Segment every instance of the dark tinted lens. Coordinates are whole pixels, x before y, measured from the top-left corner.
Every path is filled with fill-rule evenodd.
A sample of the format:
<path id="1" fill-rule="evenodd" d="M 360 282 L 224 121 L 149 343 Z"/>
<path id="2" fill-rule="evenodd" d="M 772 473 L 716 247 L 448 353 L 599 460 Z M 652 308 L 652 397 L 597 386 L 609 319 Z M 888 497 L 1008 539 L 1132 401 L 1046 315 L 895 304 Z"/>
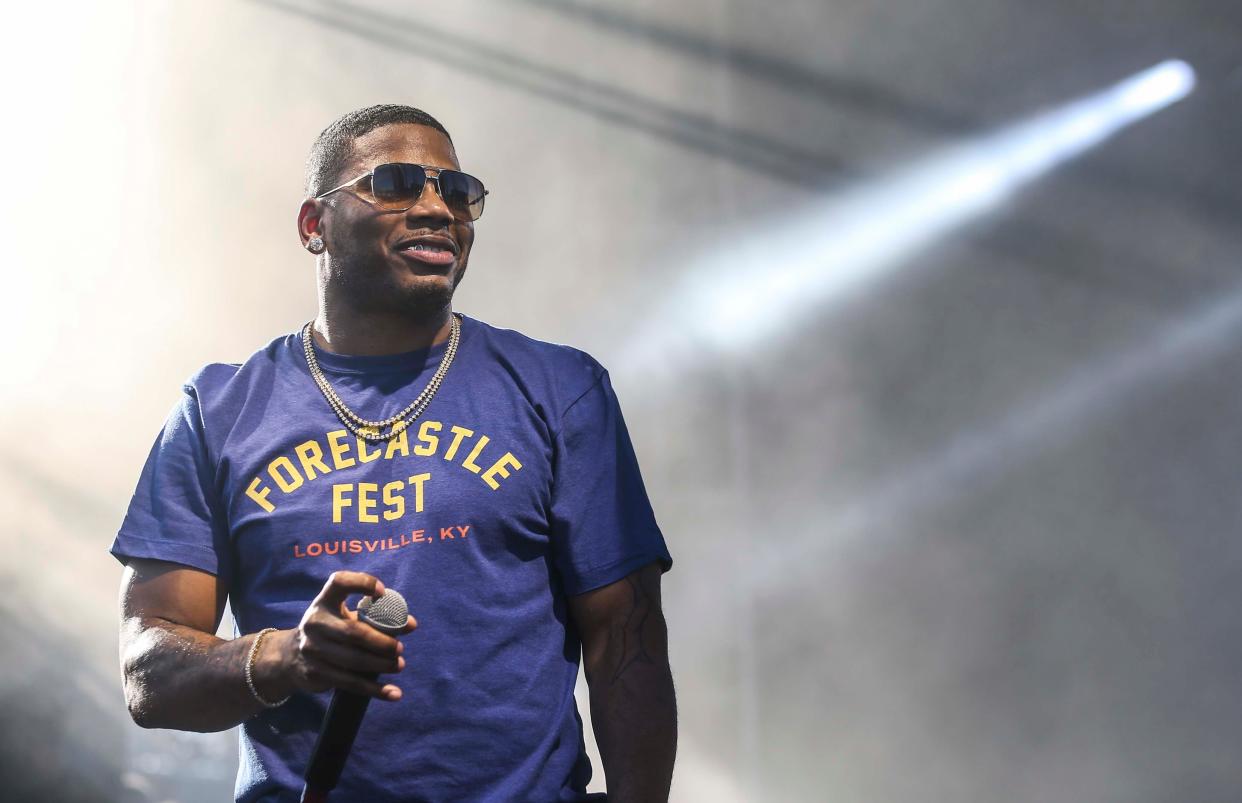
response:
<path id="1" fill-rule="evenodd" d="M 371 192 L 380 204 L 413 204 L 422 193 L 426 176 L 422 168 L 415 165 L 392 163 L 378 166 L 374 169 L 371 184 Z"/>
<path id="2" fill-rule="evenodd" d="M 479 179 L 461 172 L 447 169 L 440 171 L 439 184 L 443 200 L 456 217 L 475 220 L 481 216 L 484 204 L 484 186 Z"/>

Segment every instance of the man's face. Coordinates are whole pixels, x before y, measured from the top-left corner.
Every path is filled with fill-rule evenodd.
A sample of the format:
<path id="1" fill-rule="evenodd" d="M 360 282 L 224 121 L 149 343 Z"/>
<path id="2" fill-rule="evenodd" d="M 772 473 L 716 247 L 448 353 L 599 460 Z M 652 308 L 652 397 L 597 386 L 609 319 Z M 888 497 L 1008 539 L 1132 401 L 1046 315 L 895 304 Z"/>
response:
<path id="1" fill-rule="evenodd" d="M 432 181 L 428 180 L 418 201 L 405 212 L 384 211 L 368 204 L 367 180 L 320 201 L 322 216 L 318 229 L 327 244 L 327 257 L 322 264 L 319 287 L 359 312 L 396 312 L 421 317 L 436 315 L 450 305 L 452 295 L 464 275 L 474 235 L 473 221 L 456 219 L 439 196 Z M 461 170 L 452 145 L 442 133 L 430 127 L 413 124 L 391 124 L 374 130 L 354 140 L 352 156 L 336 183 L 347 181 L 384 163 L 403 162 Z M 413 239 L 431 237 L 423 246 L 436 246 L 436 237 L 453 253 L 447 262 L 430 251 L 415 252 Z M 307 219 L 302 225 L 304 242 L 313 222 Z"/>

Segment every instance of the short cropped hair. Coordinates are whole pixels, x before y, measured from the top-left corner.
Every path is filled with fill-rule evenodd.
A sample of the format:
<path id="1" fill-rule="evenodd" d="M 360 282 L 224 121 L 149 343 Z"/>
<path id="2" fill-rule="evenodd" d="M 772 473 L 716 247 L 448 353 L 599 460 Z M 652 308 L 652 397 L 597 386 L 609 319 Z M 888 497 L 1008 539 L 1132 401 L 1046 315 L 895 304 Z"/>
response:
<path id="1" fill-rule="evenodd" d="M 392 124 L 416 124 L 428 126 L 441 132 L 452 143 L 451 137 L 443 125 L 426 112 L 410 106 L 391 104 L 381 104 L 355 110 L 338 118 L 322 131 L 312 145 L 306 165 L 306 190 L 308 197 L 314 197 L 337 185 L 341 179 L 340 175 L 351 155 L 353 143 L 355 139 L 375 129 Z"/>

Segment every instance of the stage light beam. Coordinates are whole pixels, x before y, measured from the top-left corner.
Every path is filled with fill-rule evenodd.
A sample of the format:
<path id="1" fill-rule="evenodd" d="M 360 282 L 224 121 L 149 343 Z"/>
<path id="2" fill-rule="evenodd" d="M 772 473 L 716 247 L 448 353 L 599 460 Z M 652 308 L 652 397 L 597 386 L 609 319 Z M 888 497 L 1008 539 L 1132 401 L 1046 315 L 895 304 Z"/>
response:
<path id="1" fill-rule="evenodd" d="M 636 332 L 618 360 L 618 370 L 649 371 L 653 361 L 673 370 L 678 353 L 701 360 L 705 346 L 728 357 L 747 350 L 799 317 L 821 312 L 856 289 L 910 264 L 909 257 L 955 228 L 995 208 L 1020 188 L 1128 126 L 1187 96 L 1195 86 L 1195 71 L 1184 61 L 1169 59 L 1108 88 L 990 134 L 955 145 L 890 176 L 866 183 L 814 205 L 792 223 L 778 222 L 757 227 L 763 232 L 762 240 L 731 241 L 718 252 L 705 254 L 686 274 L 677 292 L 670 294 L 667 314 L 653 316 L 652 330 Z"/>

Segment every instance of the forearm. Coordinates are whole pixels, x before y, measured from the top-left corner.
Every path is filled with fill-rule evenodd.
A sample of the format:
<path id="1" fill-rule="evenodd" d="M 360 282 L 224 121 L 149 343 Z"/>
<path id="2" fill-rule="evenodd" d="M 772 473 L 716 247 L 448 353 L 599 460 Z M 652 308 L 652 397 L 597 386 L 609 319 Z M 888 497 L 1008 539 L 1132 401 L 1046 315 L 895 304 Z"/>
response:
<path id="1" fill-rule="evenodd" d="M 244 678 L 245 665 L 256 636 L 251 634 L 232 640 L 225 640 L 193 628 L 159 618 L 135 618 L 127 621 L 122 660 L 126 700 L 135 722 L 144 727 L 206 732 L 225 730 L 249 718 L 264 708 L 250 693 Z M 289 684 L 281 679 L 274 642 L 287 631 L 277 631 L 265 637 L 253 668 L 253 679 L 260 693 L 268 700 L 281 699 L 290 692 Z"/>
<path id="2" fill-rule="evenodd" d="M 592 722 L 604 767 L 610 803 L 662 803 L 668 800 L 676 751 L 677 731 L 675 692 L 667 657 L 641 649 L 627 651 L 622 639 L 620 643 L 610 644 L 596 664 L 588 669 Z"/>

